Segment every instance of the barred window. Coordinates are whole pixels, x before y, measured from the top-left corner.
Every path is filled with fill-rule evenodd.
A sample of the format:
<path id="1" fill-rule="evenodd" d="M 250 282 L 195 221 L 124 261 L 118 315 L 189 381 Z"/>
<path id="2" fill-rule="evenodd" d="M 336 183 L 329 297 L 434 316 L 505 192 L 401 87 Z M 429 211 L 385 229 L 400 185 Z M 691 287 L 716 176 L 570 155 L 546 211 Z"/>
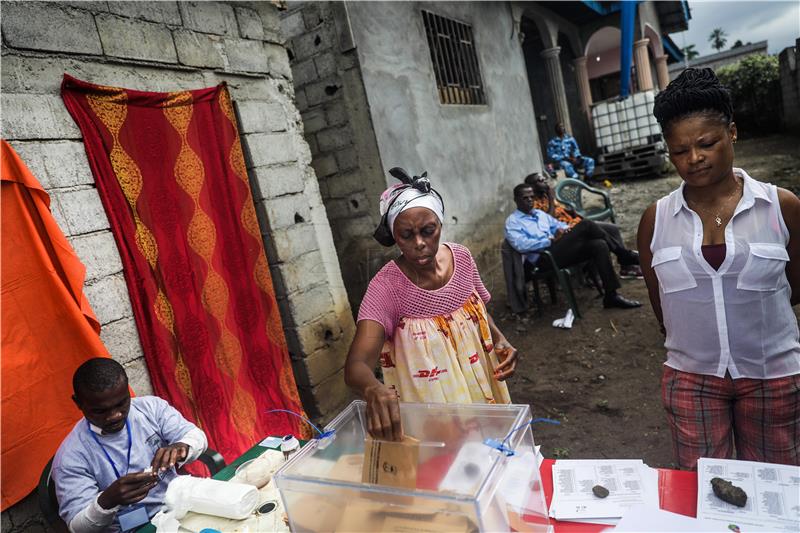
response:
<path id="1" fill-rule="evenodd" d="M 422 10 L 422 14 L 441 103 L 463 105 L 484 105 L 486 102 L 471 25 L 463 23 Z"/>

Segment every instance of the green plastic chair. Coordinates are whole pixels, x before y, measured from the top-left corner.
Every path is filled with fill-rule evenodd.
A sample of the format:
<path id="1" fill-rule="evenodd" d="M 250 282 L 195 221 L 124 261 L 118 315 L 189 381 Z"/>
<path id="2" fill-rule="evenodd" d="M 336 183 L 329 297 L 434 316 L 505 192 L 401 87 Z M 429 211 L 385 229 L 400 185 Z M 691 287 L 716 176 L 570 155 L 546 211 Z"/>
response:
<path id="1" fill-rule="evenodd" d="M 549 269 L 543 270 L 540 268 L 535 268 L 527 277 L 529 281 L 533 281 L 534 295 L 534 301 L 537 307 L 537 315 L 542 316 L 543 304 L 539 289 L 539 281 L 545 281 L 548 287 L 550 295 L 551 303 L 557 303 L 557 294 L 555 288 L 556 281 L 564 292 L 570 307 L 576 319 L 580 319 L 581 315 L 573 289 L 571 281 L 571 277 L 574 273 L 570 267 L 560 267 L 556 262 L 552 255 L 548 250 L 539 252 L 541 257 L 546 258 L 550 265 Z"/>
<path id="2" fill-rule="evenodd" d="M 614 212 L 608 192 L 597 188 L 592 187 L 579 180 L 570 178 L 566 178 L 558 182 L 555 187 L 555 195 L 557 200 L 562 203 L 573 209 L 577 214 L 586 219 L 598 221 L 609 219 L 612 223 L 616 223 Z M 583 207 L 582 192 L 584 191 L 601 196 L 605 206 L 601 208 L 594 207 L 588 208 Z"/>

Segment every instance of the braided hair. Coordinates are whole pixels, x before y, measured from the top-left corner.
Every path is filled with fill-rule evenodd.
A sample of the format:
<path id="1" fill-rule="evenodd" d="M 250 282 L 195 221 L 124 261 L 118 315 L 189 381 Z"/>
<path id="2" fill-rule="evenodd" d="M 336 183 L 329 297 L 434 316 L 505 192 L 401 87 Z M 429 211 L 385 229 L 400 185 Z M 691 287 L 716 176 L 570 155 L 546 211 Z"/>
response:
<path id="1" fill-rule="evenodd" d="M 733 106 L 729 91 L 719 80 L 711 68 L 689 68 L 684 71 L 663 90 L 655 98 L 653 113 L 665 134 L 675 121 L 691 115 L 699 115 L 718 120 L 725 125 L 731 124 L 733 116 Z"/>

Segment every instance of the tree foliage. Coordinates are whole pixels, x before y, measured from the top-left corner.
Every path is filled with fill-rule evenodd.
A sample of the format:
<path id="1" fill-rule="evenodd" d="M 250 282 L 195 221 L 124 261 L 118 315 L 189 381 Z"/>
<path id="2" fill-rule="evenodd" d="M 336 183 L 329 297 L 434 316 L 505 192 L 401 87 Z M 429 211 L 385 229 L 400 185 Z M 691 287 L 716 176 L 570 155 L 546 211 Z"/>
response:
<path id="1" fill-rule="evenodd" d="M 727 41 L 727 35 L 725 31 L 720 28 L 713 29 L 708 38 L 709 42 L 711 42 L 712 47 L 718 51 L 720 51 L 726 45 Z"/>
<path id="2" fill-rule="evenodd" d="M 732 65 L 722 67 L 716 72 L 721 82 L 730 89 L 737 123 L 748 122 L 753 132 L 765 132 L 771 128 L 770 124 L 776 125 L 780 123 L 779 119 L 781 95 L 780 86 L 779 61 L 777 56 L 758 54 L 753 54 Z"/>
<path id="3" fill-rule="evenodd" d="M 699 52 L 696 49 L 694 44 L 690 44 L 681 49 L 687 60 L 691 60 L 699 56 Z"/>

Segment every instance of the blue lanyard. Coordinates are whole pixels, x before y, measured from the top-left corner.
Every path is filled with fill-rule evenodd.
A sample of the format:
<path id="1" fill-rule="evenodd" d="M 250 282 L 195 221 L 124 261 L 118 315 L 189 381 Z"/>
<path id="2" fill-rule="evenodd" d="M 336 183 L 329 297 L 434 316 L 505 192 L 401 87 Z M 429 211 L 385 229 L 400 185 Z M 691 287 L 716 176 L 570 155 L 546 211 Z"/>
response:
<path id="1" fill-rule="evenodd" d="M 100 447 L 111 465 L 114 472 L 119 480 L 121 476 L 107 450 L 106 449 L 88 425 L 88 419 L 87 421 L 87 427 L 90 434 L 95 441 Z M 132 441 L 129 420 L 126 419 L 126 426 L 128 442 L 126 474 L 128 473 L 130 463 L 131 447 Z"/>

